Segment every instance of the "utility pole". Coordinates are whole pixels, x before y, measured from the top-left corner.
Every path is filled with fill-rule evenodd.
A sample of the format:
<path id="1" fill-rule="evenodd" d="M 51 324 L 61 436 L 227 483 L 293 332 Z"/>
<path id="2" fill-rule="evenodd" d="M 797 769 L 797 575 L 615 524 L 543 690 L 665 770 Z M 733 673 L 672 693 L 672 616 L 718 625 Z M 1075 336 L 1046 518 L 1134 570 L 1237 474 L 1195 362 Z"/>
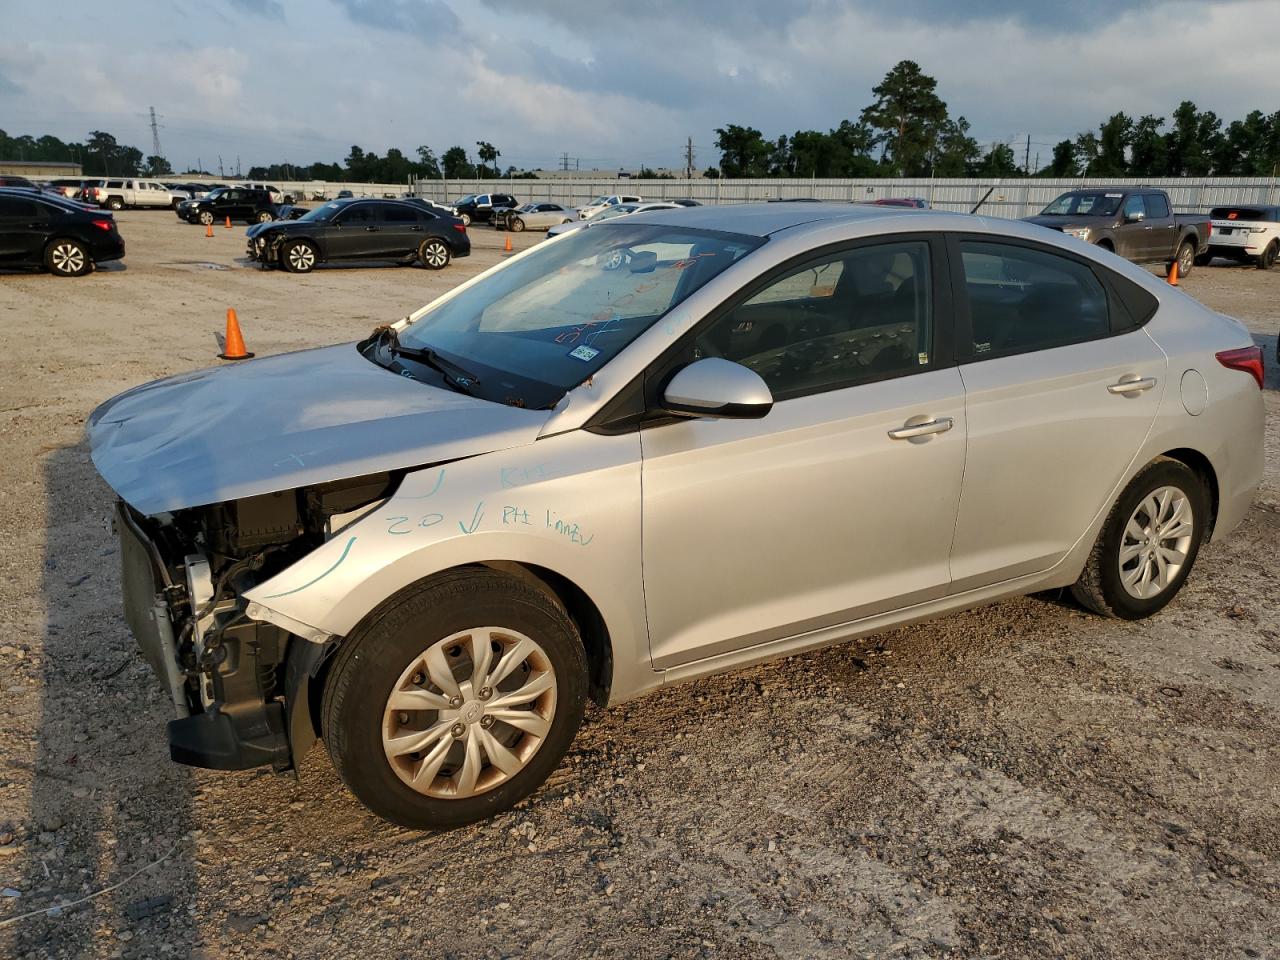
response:
<path id="1" fill-rule="evenodd" d="M 219 179 L 225 179 L 225 174 L 224 170 L 223 161 L 220 154 L 218 155 L 218 159 Z"/>
<path id="2" fill-rule="evenodd" d="M 163 156 L 159 139 L 157 118 L 154 106 L 150 107 L 150 123 L 153 140 L 153 156 L 159 157 Z"/>
<path id="3" fill-rule="evenodd" d="M 562 155 L 560 167 L 561 170 L 567 172 L 569 168 L 569 157 L 566 151 Z"/>
<path id="4" fill-rule="evenodd" d="M 685 150 L 686 168 L 686 179 L 693 179 L 694 155 L 694 150 L 691 137 L 688 137 Z"/>
<path id="5" fill-rule="evenodd" d="M 1028 134 L 1026 140 L 1026 145 L 1024 155 L 1024 171 L 1027 176 L 1030 176 L 1030 145 L 1031 143 L 1030 134 Z"/>
<path id="6" fill-rule="evenodd" d="M 236 178 L 239 179 L 242 177 L 240 159 L 239 155 L 237 155 L 236 160 Z"/>

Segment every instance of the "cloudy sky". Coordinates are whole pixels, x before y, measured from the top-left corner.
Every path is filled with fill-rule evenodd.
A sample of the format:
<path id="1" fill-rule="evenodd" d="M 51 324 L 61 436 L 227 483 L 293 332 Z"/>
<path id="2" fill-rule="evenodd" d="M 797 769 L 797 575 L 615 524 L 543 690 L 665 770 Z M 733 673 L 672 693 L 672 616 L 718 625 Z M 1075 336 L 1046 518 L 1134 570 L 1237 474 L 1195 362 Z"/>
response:
<path id="1" fill-rule="evenodd" d="M 552 167 L 564 151 L 587 167 L 680 166 L 686 136 L 693 137 L 699 166 L 717 163 L 714 128 L 733 122 L 758 127 L 768 135 L 835 126 L 871 101 L 870 89 L 896 61 L 913 58 L 936 79 L 953 116 L 965 115 L 979 139 L 1023 142 L 1029 133 L 1045 163 L 1054 142 L 1096 124 L 1114 111 L 1167 116 L 1182 98 L 1234 120 L 1252 109 L 1280 110 L 1280 3 L 1275 0 L 732 0 L 169 0 L 99 2 L 4 0 L 0 38 L 0 127 L 11 133 L 50 133 L 71 141 L 101 128 L 150 154 L 149 106 L 162 115 L 161 145 L 174 167 L 252 164 L 341 160 L 354 142 L 375 152 L 428 144 L 439 154 L 452 145 L 488 140 L 500 148 L 503 166 Z"/>

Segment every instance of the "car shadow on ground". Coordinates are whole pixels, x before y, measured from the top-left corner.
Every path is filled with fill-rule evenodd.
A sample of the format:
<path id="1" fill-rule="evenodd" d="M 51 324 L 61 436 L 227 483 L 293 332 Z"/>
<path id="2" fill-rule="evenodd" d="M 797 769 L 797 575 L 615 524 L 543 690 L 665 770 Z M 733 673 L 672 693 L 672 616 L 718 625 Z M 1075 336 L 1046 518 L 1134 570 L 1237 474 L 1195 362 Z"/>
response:
<path id="1" fill-rule="evenodd" d="M 110 526 L 112 497 L 95 472 L 85 442 L 51 451 L 45 463 L 47 548 L 42 559 L 42 596 L 45 612 L 39 713 L 22 907 L 47 912 L 19 923 L 13 933 L 16 958 L 106 956 L 118 947 L 132 948 L 140 956 L 160 956 L 163 943 L 189 943 L 194 935 L 188 900 L 196 878 L 190 816 L 195 781 L 190 770 L 168 762 L 164 726 L 173 709 L 135 647 L 123 617 L 119 580 L 119 551 Z"/>

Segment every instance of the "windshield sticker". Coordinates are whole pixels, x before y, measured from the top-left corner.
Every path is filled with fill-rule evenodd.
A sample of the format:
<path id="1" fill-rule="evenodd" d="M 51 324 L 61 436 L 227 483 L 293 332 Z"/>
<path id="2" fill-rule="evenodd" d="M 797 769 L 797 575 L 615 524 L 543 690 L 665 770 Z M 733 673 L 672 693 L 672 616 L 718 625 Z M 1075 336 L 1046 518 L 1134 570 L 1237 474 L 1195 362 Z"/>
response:
<path id="1" fill-rule="evenodd" d="M 585 345 L 582 345 L 569 352 L 568 356 L 584 361 L 589 361 L 599 354 L 600 351 Z"/>

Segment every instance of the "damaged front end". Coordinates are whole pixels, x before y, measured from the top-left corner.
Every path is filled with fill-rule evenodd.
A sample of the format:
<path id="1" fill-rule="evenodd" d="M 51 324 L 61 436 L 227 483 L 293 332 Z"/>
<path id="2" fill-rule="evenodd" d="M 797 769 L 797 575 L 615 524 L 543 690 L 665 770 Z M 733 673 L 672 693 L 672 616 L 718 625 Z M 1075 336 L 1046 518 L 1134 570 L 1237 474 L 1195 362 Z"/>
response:
<path id="1" fill-rule="evenodd" d="M 120 540 L 125 616 L 140 648 L 171 698 L 177 718 L 167 724 L 172 759 L 193 766 L 228 770 L 270 765 L 277 770 L 288 770 L 313 744 L 317 736 L 309 689 L 336 639 L 298 624 L 302 636 L 276 624 L 250 618 L 244 593 L 300 559 L 370 507 L 388 497 L 400 479 L 399 473 L 387 473 L 146 516 L 119 500 L 114 523 Z"/>

